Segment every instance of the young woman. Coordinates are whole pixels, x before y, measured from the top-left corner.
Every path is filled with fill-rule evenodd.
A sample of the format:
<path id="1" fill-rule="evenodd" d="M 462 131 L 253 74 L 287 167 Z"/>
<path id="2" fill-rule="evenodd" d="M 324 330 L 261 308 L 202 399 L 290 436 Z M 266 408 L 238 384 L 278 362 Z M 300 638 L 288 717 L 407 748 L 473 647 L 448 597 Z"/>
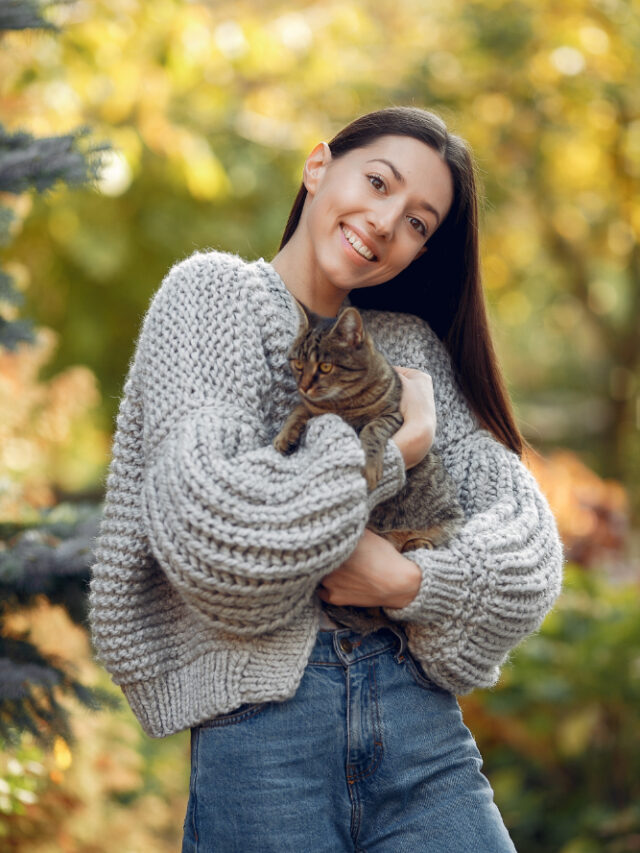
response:
<path id="1" fill-rule="evenodd" d="M 467 148 L 435 115 L 415 108 L 391 108 L 362 117 L 311 152 L 279 252 L 270 264 L 216 252 L 197 253 L 172 268 L 148 308 L 124 387 L 91 586 L 91 622 L 98 653 L 148 734 L 158 737 L 191 728 L 191 780 L 182 851 L 234 853 L 372 851 L 510 851 L 514 848 L 496 807 L 473 739 L 463 724 L 455 695 L 494 684 L 509 649 L 538 627 L 559 592 L 562 558 L 556 527 L 546 502 L 519 458 L 522 446 L 491 346 L 480 283 L 474 172 Z M 278 455 L 271 443 L 298 397 L 286 356 L 299 324 L 293 296 L 322 317 L 334 317 L 347 296 L 362 312 L 377 343 L 402 373 L 404 425 L 387 444 L 382 479 L 369 493 L 362 472 L 363 452 L 354 430 L 334 414 L 313 418 L 300 448 L 289 457 Z M 371 509 L 401 490 L 406 474 L 434 445 L 457 485 L 467 522 L 447 547 L 401 554 L 365 526 Z M 330 620 L 323 603 L 382 607 L 389 625 L 364 636 Z"/>

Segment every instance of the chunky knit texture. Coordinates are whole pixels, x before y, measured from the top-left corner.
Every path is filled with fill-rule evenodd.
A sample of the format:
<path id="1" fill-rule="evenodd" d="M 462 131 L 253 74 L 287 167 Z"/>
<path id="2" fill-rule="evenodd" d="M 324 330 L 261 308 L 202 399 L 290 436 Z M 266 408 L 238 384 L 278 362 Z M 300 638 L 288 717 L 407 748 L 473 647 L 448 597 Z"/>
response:
<path id="1" fill-rule="evenodd" d="M 94 551 L 90 620 L 96 650 L 148 734 L 161 738 L 249 702 L 286 700 L 296 692 L 315 640 L 322 605 L 314 591 L 322 578 L 349 557 L 362 534 L 372 508 L 398 492 L 406 478 L 401 454 L 392 440 L 387 445 L 382 481 L 368 494 L 362 471 L 364 455 L 355 431 L 334 414 L 312 419 L 300 448 L 288 458 L 278 454 L 270 444 L 298 397 L 286 356 L 299 322 L 292 298 L 271 264 L 212 251 L 195 254 L 173 267 L 150 303 L 128 372 L 118 414 L 102 520 Z M 494 684 L 508 651 L 538 626 L 560 592 L 562 557 L 555 521 L 533 478 L 514 454 L 478 426 L 454 380 L 447 352 L 425 322 L 410 315 L 369 311 L 362 314 L 378 345 L 393 363 L 425 370 L 433 377 L 438 423 L 435 446 L 456 482 L 467 522 L 447 547 L 410 553 L 423 575 L 418 596 L 404 609 L 385 609 L 388 616 L 404 626 L 412 652 L 432 680 L 457 694 Z"/>

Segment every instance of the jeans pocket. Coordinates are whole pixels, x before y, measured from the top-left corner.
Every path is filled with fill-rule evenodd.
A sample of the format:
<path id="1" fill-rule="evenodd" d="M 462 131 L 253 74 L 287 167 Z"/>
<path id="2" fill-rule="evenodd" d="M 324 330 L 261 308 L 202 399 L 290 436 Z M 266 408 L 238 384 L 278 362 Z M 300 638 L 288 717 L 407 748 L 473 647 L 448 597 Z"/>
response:
<path id="1" fill-rule="evenodd" d="M 260 702 L 258 703 L 244 703 L 237 708 L 230 712 L 216 716 L 199 724 L 198 728 L 212 728 L 237 724 L 254 716 L 262 711 L 268 706 L 269 702 Z"/>
<path id="2" fill-rule="evenodd" d="M 420 686 L 433 691 L 445 693 L 448 692 L 433 681 L 426 675 L 420 663 L 405 650 L 404 655 L 407 666 L 417 684 Z"/>

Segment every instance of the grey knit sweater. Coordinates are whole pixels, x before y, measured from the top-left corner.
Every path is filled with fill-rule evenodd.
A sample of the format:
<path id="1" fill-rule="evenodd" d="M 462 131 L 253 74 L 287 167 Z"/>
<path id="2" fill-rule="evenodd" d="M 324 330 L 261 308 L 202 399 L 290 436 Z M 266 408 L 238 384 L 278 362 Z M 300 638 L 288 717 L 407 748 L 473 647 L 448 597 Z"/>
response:
<path id="1" fill-rule="evenodd" d="M 392 440 L 387 445 L 382 482 L 369 494 L 361 469 L 365 457 L 354 430 L 334 414 L 312 419 L 301 447 L 291 457 L 280 456 L 270 444 L 298 397 L 285 355 L 299 323 L 292 298 L 272 266 L 213 251 L 195 254 L 173 267 L 150 303 L 128 372 L 118 414 L 102 520 L 94 551 L 90 620 L 96 651 L 149 736 L 163 737 L 249 702 L 285 700 L 295 694 L 317 635 L 321 603 L 314 591 L 322 578 L 349 557 L 362 534 L 371 509 L 400 490 L 406 478 L 401 454 Z M 533 478 L 513 454 L 477 425 L 455 382 L 446 351 L 425 322 L 408 314 L 362 312 L 376 342 L 393 363 L 425 370 L 433 377 L 438 423 L 435 445 L 457 485 L 467 522 L 448 547 L 411 553 L 423 576 L 417 597 L 404 609 L 384 611 L 405 627 L 410 649 L 433 681 L 456 694 L 494 684 L 508 651 L 539 625 L 560 590 L 562 554 L 554 519 Z"/>

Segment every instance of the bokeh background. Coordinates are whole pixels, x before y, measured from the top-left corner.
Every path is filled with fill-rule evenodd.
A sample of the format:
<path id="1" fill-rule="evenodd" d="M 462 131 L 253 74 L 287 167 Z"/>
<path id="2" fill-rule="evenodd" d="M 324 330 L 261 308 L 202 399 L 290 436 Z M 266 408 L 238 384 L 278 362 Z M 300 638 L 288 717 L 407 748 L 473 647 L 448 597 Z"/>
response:
<path id="1" fill-rule="evenodd" d="M 629 853 L 640 850 L 640 635 L 638 514 L 640 496 L 640 8 L 636 0 L 324 0 L 320 2 L 81 0 L 51 6 L 44 14 L 60 31 L 14 31 L 0 35 L 0 123 L 45 138 L 88 126 L 93 144 L 109 143 L 98 182 L 78 189 L 61 182 L 45 193 L 0 194 L 15 216 L 1 263 L 25 298 L 21 306 L 0 299 L 5 318 L 31 317 L 37 326 L 34 341 L 0 349 L 0 559 L 0 585 L 24 572 L 24 545 L 46 521 L 44 545 L 54 550 L 99 508 L 121 387 L 145 308 L 169 266 L 198 248 L 226 249 L 248 258 L 273 257 L 299 180 L 305 153 L 360 113 L 391 104 L 414 104 L 435 110 L 473 146 L 483 187 L 482 244 L 485 286 L 497 344 L 522 428 L 533 449 L 526 457 L 556 511 L 568 558 L 565 593 L 539 633 L 515 650 L 498 687 L 463 699 L 465 718 L 477 739 L 500 807 L 520 853 Z M 45 713 L 34 732 L 11 733 L 6 702 L 0 709 L 7 725 L 0 762 L 0 847 L 33 853 L 162 853 L 179 849 L 188 783 L 188 733 L 155 742 L 144 736 L 126 706 L 90 711 L 59 679 L 45 690 L 69 716 L 69 731 L 53 728 L 47 743 Z M 105 672 L 93 661 L 82 611 L 69 612 L 65 596 L 41 592 L 30 596 L 6 596 L 0 627 L 5 637 L 26 637 L 84 684 L 117 696 Z"/>

